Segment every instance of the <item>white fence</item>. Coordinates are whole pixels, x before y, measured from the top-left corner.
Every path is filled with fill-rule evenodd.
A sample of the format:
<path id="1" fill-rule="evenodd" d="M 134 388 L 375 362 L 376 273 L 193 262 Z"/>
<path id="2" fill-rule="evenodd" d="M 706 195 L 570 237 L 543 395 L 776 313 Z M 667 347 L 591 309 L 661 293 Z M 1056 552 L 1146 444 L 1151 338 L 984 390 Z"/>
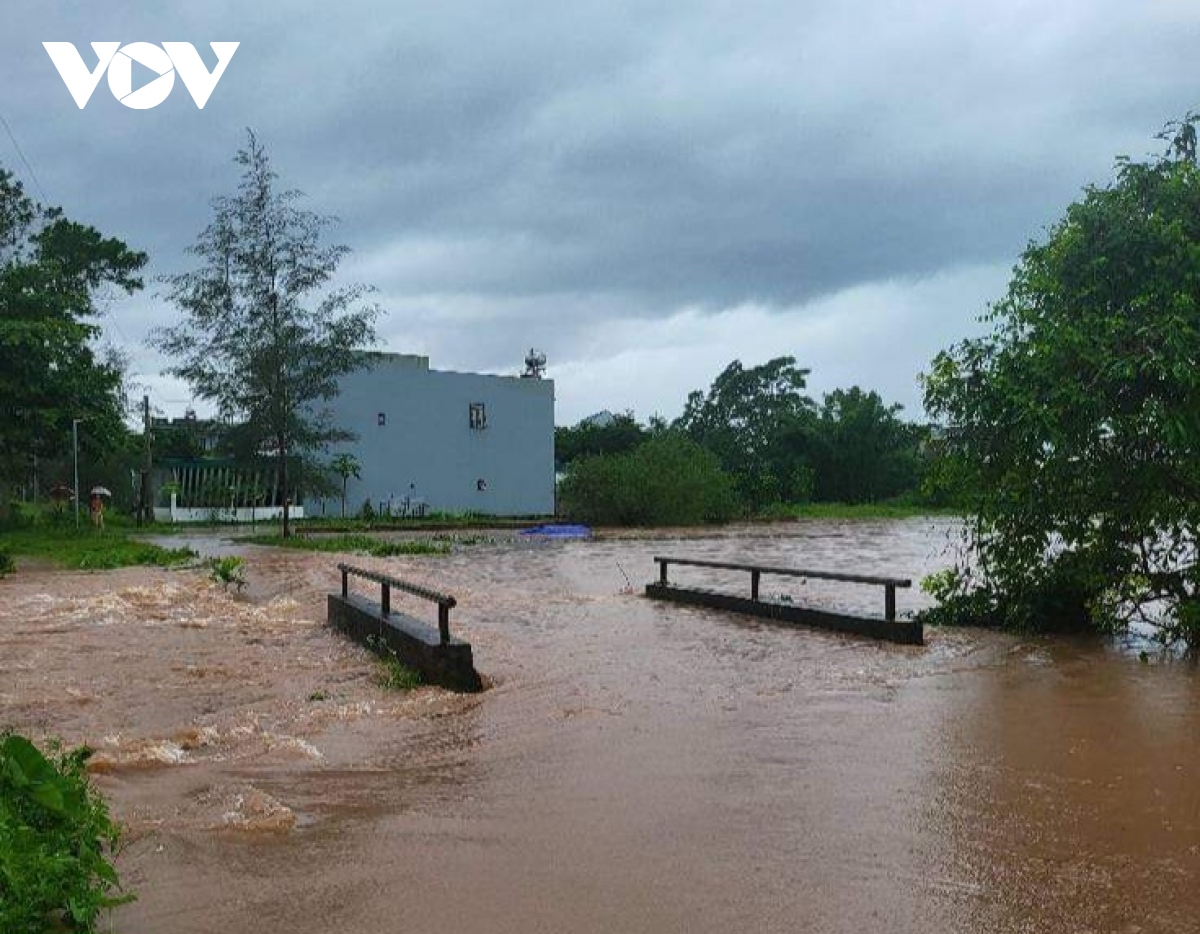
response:
<path id="1" fill-rule="evenodd" d="M 215 508 L 186 507 L 155 507 L 154 512 L 155 520 L 161 522 L 192 523 L 223 523 L 238 524 L 281 519 L 283 510 L 281 506 L 261 507 Z M 295 519 L 304 519 L 304 510 L 302 506 L 294 505 L 289 509 L 289 517 Z"/>

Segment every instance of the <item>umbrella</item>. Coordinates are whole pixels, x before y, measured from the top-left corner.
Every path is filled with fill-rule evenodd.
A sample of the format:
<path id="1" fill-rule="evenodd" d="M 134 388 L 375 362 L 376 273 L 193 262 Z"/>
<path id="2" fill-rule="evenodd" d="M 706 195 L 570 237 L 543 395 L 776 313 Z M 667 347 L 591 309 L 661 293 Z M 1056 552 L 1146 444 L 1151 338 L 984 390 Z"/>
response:
<path id="1" fill-rule="evenodd" d="M 49 494 L 52 499 L 68 499 L 74 497 L 74 491 L 71 487 L 64 484 L 59 484 L 50 489 Z"/>
<path id="2" fill-rule="evenodd" d="M 90 495 L 97 496 L 106 496 L 110 497 L 113 495 L 108 488 L 101 486 L 91 488 Z"/>

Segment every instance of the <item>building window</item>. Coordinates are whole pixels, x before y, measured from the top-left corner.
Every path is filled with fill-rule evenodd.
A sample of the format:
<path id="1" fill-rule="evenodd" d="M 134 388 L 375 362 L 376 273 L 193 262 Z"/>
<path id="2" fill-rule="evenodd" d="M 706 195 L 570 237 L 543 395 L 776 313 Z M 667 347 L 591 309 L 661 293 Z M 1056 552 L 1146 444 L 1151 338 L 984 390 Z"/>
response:
<path id="1" fill-rule="evenodd" d="M 380 411 L 377 415 L 377 425 L 381 427 L 386 426 L 386 413 Z"/>
<path id="2" fill-rule="evenodd" d="M 484 403 L 470 403 L 469 408 L 469 427 L 474 430 L 481 430 L 487 428 L 486 412 Z"/>

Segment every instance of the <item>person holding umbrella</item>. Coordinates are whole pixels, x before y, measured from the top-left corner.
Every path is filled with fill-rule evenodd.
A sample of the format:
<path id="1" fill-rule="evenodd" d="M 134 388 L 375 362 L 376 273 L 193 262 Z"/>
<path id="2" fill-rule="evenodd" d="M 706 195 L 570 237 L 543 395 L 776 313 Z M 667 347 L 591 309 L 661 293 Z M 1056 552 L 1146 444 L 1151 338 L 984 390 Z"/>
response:
<path id="1" fill-rule="evenodd" d="M 92 522 L 94 526 L 102 532 L 104 529 L 104 520 L 103 516 L 104 510 L 103 497 L 112 495 L 108 489 L 102 486 L 95 486 L 90 492 L 89 509 Z"/>

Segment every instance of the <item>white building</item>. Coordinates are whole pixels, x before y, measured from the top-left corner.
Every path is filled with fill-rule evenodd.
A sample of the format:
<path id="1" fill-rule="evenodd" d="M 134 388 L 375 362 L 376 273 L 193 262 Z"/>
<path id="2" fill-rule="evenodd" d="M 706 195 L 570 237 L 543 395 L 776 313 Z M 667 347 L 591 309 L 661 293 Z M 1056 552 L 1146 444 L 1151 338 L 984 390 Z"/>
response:
<path id="1" fill-rule="evenodd" d="M 545 516 L 554 512 L 554 382 L 536 377 L 499 376 L 431 370 L 425 356 L 371 353 L 369 366 L 341 378 L 339 395 L 328 404 L 333 425 L 354 433 L 357 439 L 337 445 L 332 453 L 351 453 L 360 464 L 361 479 L 350 478 L 347 488 L 347 514 L 357 514 L 368 500 L 374 509 L 399 513 L 419 511 L 464 512 L 512 516 Z M 305 500 L 304 507 L 308 516 L 338 515 L 341 496 L 324 501 Z"/>

